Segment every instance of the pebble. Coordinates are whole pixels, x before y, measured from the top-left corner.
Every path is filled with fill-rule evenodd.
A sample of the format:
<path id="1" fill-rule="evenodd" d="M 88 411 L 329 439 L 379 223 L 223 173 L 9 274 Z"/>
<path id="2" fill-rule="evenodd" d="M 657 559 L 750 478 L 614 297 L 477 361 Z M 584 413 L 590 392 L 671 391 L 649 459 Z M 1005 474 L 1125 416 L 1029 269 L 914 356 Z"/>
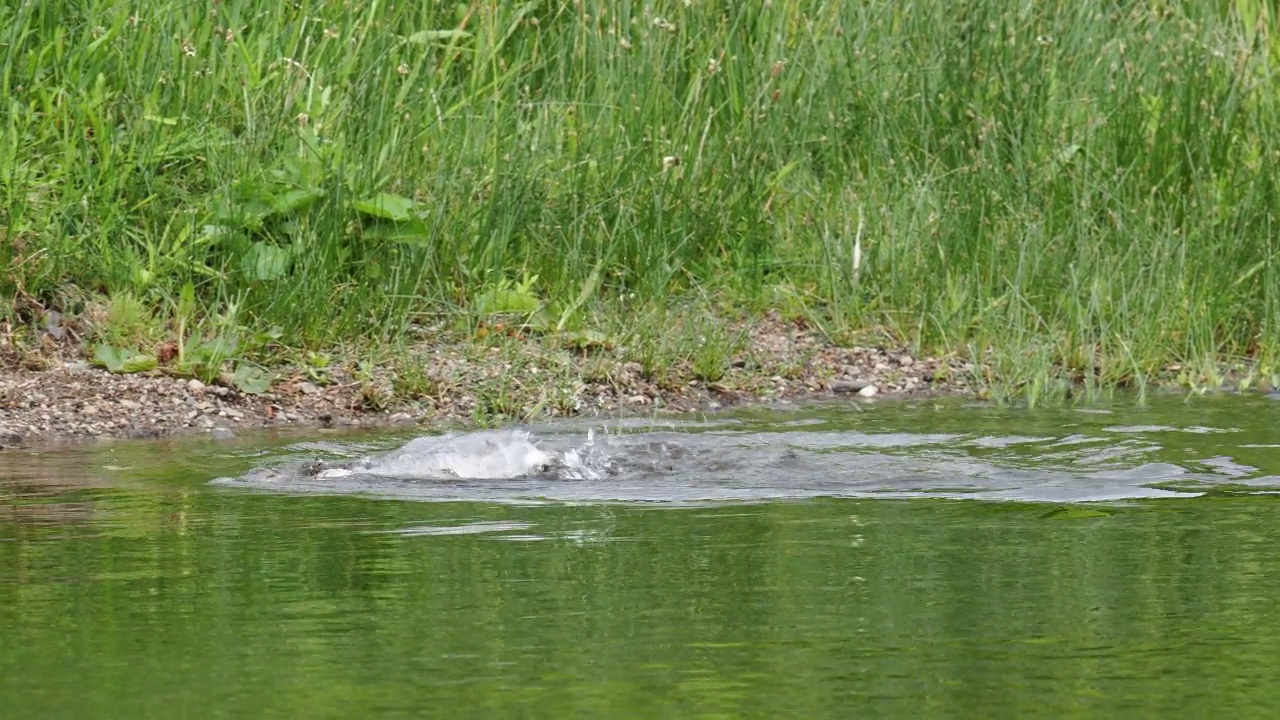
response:
<path id="1" fill-rule="evenodd" d="M 292 377 L 267 394 L 253 395 L 239 393 L 229 372 L 212 384 L 192 377 L 170 377 L 159 374 L 115 375 L 77 361 L 55 362 L 44 370 L 0 370 L 0 428 L 21 432 L 24 442 L 55 440 L 64 437 L 168 433 L 175 430 L 260 427 L 276 424 L 344 426 L 364 418 L 363 425 L 409 424 L 430 419 L 446 422 L 465 421 L 478 406 L 476 392 L 506 394 L 517 407 L 543 407 L 547 397 L 555 397 L 555 415 L 588 414 L 625 408 L 714 409 L 773 398 L 783 404 L 825 393 L 864 398 L 922 391 L 969 391 L 964 375 L 972 363 L 914 356 L 903 348 L 836 347 L 819 334 L 772 315 L 747 328 L 747 344 L 725 361 L 726 375 L 714 383 L 691 381 L 690 369 L 684 362 L 662 367 L 661 379 L 651 375 L 625 348 L 583 356 L 530 342 L 513 351 L 478 353 L 471 347 L 443 342 L 419 351 L 435 392 L 424 398 L 399 398 L 389 391 L 386 412 L 369 413 L 365 392 L 372 385 L 390 387 L 396 367 L 376 367 L 370 375 L 355 376 L 336 363 L 325 386 L 311 381 L 298 368 L 277 368 L 281 377 Z M 11 446 L 16 443 L 0 433 L 0 445 Z M 531 377 L 536 360 L 537 383 Z"/>
<path id="2" fill-rule="evenodd" d="M 215 427 L 210 430 L 211 437 L 218 440 L 223 440 L 232 439 L 236 437 L 234 432 L 228 428 L 222 427 Z"/>

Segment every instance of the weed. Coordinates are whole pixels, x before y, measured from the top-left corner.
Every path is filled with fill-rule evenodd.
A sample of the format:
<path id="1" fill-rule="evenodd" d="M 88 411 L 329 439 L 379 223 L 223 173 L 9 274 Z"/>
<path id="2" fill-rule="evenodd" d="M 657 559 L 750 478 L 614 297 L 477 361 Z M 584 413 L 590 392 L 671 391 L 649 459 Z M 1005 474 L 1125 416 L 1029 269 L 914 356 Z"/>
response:
<path id="1" fill-rule="evenodd" d="M 164 336 L 163 323 L 155 317 L 151 309 L 141 300 L 130 292 L 121 292 L 107 300 L 103 312 L 103 325 L 97 329 L 97 334 L 102 341 L 112 345 L 140 348 L 149 347 Z"/>
<path id="2" fill-rule="evenodd" d="M 427 373 L 423 361 L 413 358 L 406 358 L 396 363 L 392 382 L 395 392 L 398 396 L 414 400 L 423 400 L 437 395 L 439 391 L 436 381 Z"/>

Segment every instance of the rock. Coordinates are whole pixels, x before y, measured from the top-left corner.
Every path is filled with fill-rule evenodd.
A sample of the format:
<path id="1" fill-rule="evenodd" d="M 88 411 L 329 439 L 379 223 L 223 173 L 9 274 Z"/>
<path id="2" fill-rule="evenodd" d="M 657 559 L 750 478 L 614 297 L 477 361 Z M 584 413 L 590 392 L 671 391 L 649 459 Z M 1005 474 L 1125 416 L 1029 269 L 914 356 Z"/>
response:
<path id="1" fill-rule="evenodd" d="M 845 381 L 837 381 L 831 384 L 830 389 L 837 394 L 848 394 L 859 393 L 867 387 L 873 387 L 867 381 L 860 379 Z"/>
<path id="2" fill-rule="evenodd" d="M 909 355 L 904 354 L 900 356 L 898 360 L 900 365 L 905 368 L 914 365 L 914 359 Z"/>
<path id="3" fill-rule="evenodd" d="M 235 408 L 228 407 L 224 411 L 226 416 L 237 420 L 241 420 L 245 417 L 243 412 Z"/>
<path id="4" fill-rule="evenodd" d="M 142 407 L 141 403 L 130 399 L 123 399 L 118 402 L 123 409 L 133 411 L 140 410 Z"/>
<path id="5" fill-rule="evenodd" d="M 186 383 L 186 389 L 190 392 L 195 393 L 199 393 L 204 391 L 206 387 L 200 380 L 193 378 Z"/>
<path id="6" fill-rule="evenodd" d="M 865 398 L 869 398 L 874 396 L 878 393 L 878 389 L 875 385 L 869 384 L 857 391 L 858 395 Z"/>
<path id="7" fill-rule="evenodd" d="M 304 381 L 298 384 L 299 391 L 306 395 L 315 395 L 321 393 L 321 389 L 313 383 Z"/>
<path id="8" fill-rule="evenodd" d="M 412 421 L 412 416 L 404 412 L 399 412 L 391 415 L 389 418 L 389 422 L 399 424 L 408 423 Z"/>
<path id="9" fill-rule="evenodd" d="M 215 427 L 210 430 L 211 437 L 218 440 L 225 440 L 232 439 L 236 437 L 234 432 L 228 428 L 222 427 Z"/>

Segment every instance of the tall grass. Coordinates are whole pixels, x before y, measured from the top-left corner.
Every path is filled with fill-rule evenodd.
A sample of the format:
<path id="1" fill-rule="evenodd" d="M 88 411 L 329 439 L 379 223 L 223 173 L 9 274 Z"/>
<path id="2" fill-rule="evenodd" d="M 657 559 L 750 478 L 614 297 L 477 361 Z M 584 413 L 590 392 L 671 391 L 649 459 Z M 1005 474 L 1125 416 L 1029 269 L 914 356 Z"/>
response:
<path id="1" fill-rule="evenodd" d="M 927 347 L 1030 358 L 1108 381 L 1149 374 L 1169 361 L 1276 354 L 1280 309 L 1276 172 L 1280 135 L 1273 20 L 1259 3 L 867 2 L 776 0 L 772 3 L 579 1 L 404 3 L 382 0 L 208 3 L 50 0 L 0 8 L 0 294 L 52 298 L 64 286 L 138 295 L 163 308 L 190 282 L 204 300 L 304 344 L 393 335 L 419 313 L 469 306 L 504 283 L 525 283 L 577 323 L 590 314 L 694 291 L 761 308 L 786 297 L 836 329 L 879 325 Z"/>

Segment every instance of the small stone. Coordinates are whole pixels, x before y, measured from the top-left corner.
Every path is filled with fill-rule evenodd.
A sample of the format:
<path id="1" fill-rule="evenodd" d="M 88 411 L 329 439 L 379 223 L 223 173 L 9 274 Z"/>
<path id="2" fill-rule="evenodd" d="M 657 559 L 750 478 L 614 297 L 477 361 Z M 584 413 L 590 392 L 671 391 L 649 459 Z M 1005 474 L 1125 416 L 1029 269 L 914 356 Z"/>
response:
<path id="1" fill-rule="evenodd" d="M 234 432 L 228 428 L 222 427 L 215 427 L 210 430 L 211 437 L 218 440 L 225 440 L 232 439 L 236 437 Z"/>
<path id="2" fill-rule="evenodd" d="M 904 354 L 899 357 L 899 364 L 903 367 L 911 367 L 914 363 L 914 359 L 909 355 Z"/>
<path id="3" fill-rule="evenodd" d="M 407 413 L 403 412 L 399 412 L 389 416 L 389 422 L 397 424 L 412 422 L 412 417 Z"/>
<path id="4" fill-rule="evenodd" d="M 186 383 L 186 389 L 190 392 L 195 393 L 199 393 L 204 391 L 206 387 L 200 380 L 193 378 Z"/>
<path id="5" fill-rule="evenodd" d="M 239 420 L 243 419 L 245 416 L 243 412 L 237 409 L 228 407 L 224 411 L 226 416 L 234 419 Z"/>
<path id="6" fill-rule="evenodd" d="M 123 409 L 136 411 L 141 409 L 142 405 L 136 401 L 129 399 L 124 399 L 120 401 L 120 405 Z"/>
<path id="7" fill-rule="evenodd" d="M 303 394 L 310 395 L 320 394 L 321 389 L 313 383 L 304 381 L 298 384 L 298 388 Z"/>
<path id="8" fill-rule="evenodd" d="M 865 398 L 869 398 L 875 396 L 878 392 L 878 388 L 874 385 L 869 384 L 857 391 L 858 395 Z"/>

